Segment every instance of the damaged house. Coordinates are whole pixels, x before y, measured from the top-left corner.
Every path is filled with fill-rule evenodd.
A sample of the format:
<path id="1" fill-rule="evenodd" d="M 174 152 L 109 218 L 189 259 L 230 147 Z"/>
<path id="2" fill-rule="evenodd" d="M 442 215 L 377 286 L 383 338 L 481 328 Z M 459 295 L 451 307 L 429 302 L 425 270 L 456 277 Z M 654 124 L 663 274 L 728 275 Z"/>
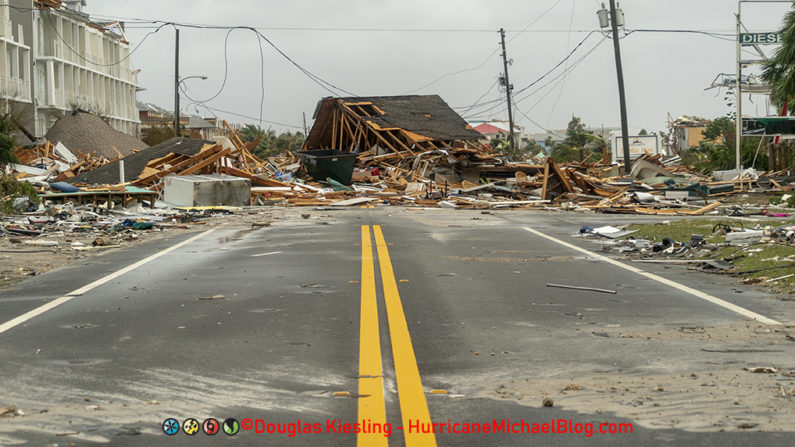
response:
<path id="1" fill-rule="evenodd" d="M 314 116 L 315 121 L 305 143 L 305 150 L 330 149 L 358 153 L 360 162 L 367 166 L 379 165 L 404 174 L 410 172 L 413 180 L 421 180 L 436 177 L 435 181 L 442 181 L 446 176 L 461 177 L 455 171 L 495 158 L 494 154 L 486 152 L 479 146 L 478 139 L 483 137 L 437 95 L 413 95 L 409 96 L 393 96 L 337 98 L 327 97 L 319 101 Z"/>

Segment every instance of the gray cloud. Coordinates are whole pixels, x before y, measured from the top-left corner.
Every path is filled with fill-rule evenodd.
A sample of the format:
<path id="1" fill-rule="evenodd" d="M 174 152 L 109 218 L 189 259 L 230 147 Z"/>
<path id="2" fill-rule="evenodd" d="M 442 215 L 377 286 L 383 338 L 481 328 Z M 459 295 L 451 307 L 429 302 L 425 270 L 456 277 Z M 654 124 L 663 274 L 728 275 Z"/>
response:
<path id="1" fill-rule="evenodd" d="M 403 95 L 447 73 L 478 66 L 499 44 L 497 29 L 522 30 L 558 0 L 357 1 L 196 1 L 190 2 L 89 0 L 87 12 L 100 16 L 153 19 L 222 26 L 405 29 L 461 29 L 469 32 L 347 31 L 311 31 L 265 30 L 261 31 L 293 59 L 323 79 L 358 95 Z M 635 32 L 621 40 L 631 128 L 664 129 L 667 114 L 716 117 L 728 112 L 722 96 L 715 97 L 716 91 L 703 91 L 719 72 L 734 72 L 735 42 L 702 35 Z M 265 75 L 261 78 L 259 47 L 253 32 L 237 30 L 229 38 L 229 78 L 222 94 L 209 105 L 253 117 L 259 117 L 261 79 L 265 85 L 264 119 L 300 126 L 304 111 L 310 119 L 318 98 L 330 95 L 268 46 L 264 46 Z M 607 40 L 571 71 L 564 83 L 549 93 L 552 85 L 519 103 L 519 108 L 544 127 L 564 128 L 573 113 L 592 126 L 616 126 L 619 121 L 617 90 L 611 40 Z M 519 90 L 558 63 L 587 33 L 576 31 L 596 29 L 600 1 L 564 0 L 521 35 L 509 31 L 508 55 L 514 60 L 509 76 Z M 733 34 L 737 2 L 722 0 L 682 1 L 626 0 L 620 3 L 626 15 L 627 29 L 694 29 Z M 210 79 L 186 81 L 191 97 L 206 98 L 217 92 L 223 78 L 225 30 L 181 28 L 181 75 L 206 75 Z M 140 68 L 141 100 L 169 107 L 173 102 L 173 28 L 166 27 L 148 38 L 132 58 L 135 68 Z M 452 106 L 469 106 L 490 87 L 503 69 L 497 53 L 479 69 L 451 76 L 416 93 L 438 93 Z M 773 5 L 743 5 L 745 21 L 754 32 L 777 29 L 789 3 Z M 135 46 L 150 30 L 131 23 L 127 35 Z M 765 113 L 764 98 L 759 97 L 746 109 L 750 114 Z M 602 38 L 597 34 L 571 59 L 572 63 Z M 531 132 L 542 131 L 519 114 L 519 122 Z M 483 101 L 500 98 L 499 89 L 494 89 Z M 507 113 L 483 116 L 504 119 Z M 237 122 L 246 120 L 218 113 Z M 188 111 L 193 112 L 197 105 L 188 105 Z"/>

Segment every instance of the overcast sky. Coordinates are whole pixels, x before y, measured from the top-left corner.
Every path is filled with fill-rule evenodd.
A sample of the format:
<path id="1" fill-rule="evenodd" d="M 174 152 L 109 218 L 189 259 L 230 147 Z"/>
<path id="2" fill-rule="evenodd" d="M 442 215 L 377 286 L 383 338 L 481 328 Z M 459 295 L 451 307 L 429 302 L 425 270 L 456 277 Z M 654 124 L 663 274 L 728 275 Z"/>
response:
<path id="1" fill-rule="evenodd" d="M 187 3 L 158 0 L 88 0 L 86 12 L 99 18 L 152 19 L 191 24 L 256 27 L 282 51 L 308 71 L 339 88 L 360 96 L 438 94 L 453 108 L 505 97 L 495 84 L 503 68 L 498 48 L 500 27 L 507 29 L 510 80 L 516 91 L 526 87 L 556 65 L 598 25 L 599 0 L 399 0 L 313 0 L 193 0 Z M 221 93 L 206 105 L 254 118 L 246 119 L 215 111 L 218 116 L 237 122 L 257 122 L 260 114 L 261 88 L 264 82 L 263 120 L 302 127 L 302 113 L 306 113 L 309 126 L 318 99 L 331 95 L 263 41 L 264 77 L 257 36 L 249 30 L 236 30 L 228 36 L 228 64 L 224 62 L 226 30 L 181 28 L 181 76 L 208 76 L 207 80 L 191 79 L 184 82 L 191 97 L 204 101 L 219 92 L 228 65 L 228 79 Z M 705 90 L 720 72 L 734 73 L 736 47 L 732 37 L 637 31 L 620 40 L 625 78 L 630 129 L 664 130 L 668 116 L 695 115 L 712 118 L 728 113 L 724 90 Z M 586 125 L 612 127 L 620 125 L 615 65 L 611 40 L 596 32 L 569 59 L 542 81 L 518 95 L 516 121 L 531 133 L 564 128 L 573 114 L 582 118 Z M 696 30 L 733 35 L 738 2 L 732 0 L 624 0 L 619 3 L 625 14 L 627 30 Z M 166 27 L 147 37 L 132 58 L 133 67 L 139 70 L 140 100 L 173 109 L 174 28 Z M 743 4 L 743 21 L 751 32 L 776 31 L 791 4 Z M 468 111 L 470 119 L 508 119 L 505 105 L 492 102 Z M 133 47 L 140 44 L 153 25 L 129 23 L 127 33 Z M 750 103 L 746 95 L 744 112 L 751 115 L 766 115 L 765 96 L 754 96 Z M 182 110 L 211 117 L 207 110 L 182 97 Z M 265 122 L 263 126 L 279 131 L 295 129 Z M 446 74 L 465 70 L 432 84 L 426 85 Z M 568 75 L 560 76 L 569 67 Z"/>

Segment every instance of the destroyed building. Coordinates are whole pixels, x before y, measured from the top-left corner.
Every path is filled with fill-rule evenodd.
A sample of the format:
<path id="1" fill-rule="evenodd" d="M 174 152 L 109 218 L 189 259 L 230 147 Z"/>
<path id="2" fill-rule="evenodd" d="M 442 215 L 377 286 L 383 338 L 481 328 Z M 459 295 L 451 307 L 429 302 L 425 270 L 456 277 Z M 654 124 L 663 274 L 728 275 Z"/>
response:
<path id="1" fill-rule="evenodd" d="M 71 150 L 111 159 L 121 156 L 127 156 L 138 150 L 146 149 L 148 145 L 132 135 L 126 134 L 115 129 L 100 117 L 96 115 L 79 111 L 73 111 L 58 119 L 44 137 L 55 144 L 61 143 Z"/>
<path id="2" fill-rule="evenodd" d="M 124 168 L 124 177 L 127 182 L 133 181 L 143 174 L 148 164 L 154 160 L 162 159 L 173 154 L 175 160 L 178 156 L 191 157 L 197 154 L 207 145 L 215 145 L 215 141 L 207 141 L 198 139 L 180 138 L 174 138 L 123 158 Z M 121 183 L 120 168 L 121 160 L 116 160 L 90 171 L 84 173 L 69 180 L 69 183 L 78 183 L 91 185 L 96 184 L 103 184 L 112 185 Z"/>
<path id="3" fill-rule="evenodd" d="M 306 140 L 306 149 L 336 149 L 348 152 L 363 152 L 377 147 L 380 155 L 391 153 L 403 155 L 432 150 L 463 148 L 482 137 L 437 95 L 356 97 L 344 98 L 324 98 L 319 102 L 314 114 L 315 123 Z"/>
<path id="4" fill-rule="evenodd" d="M 315 121 L 305 143 L 305 149 L 331 149 L 359 153 L 359 159 L 364 165 L 377 163 L 381 166 L 405 173 L 411 171 L 414 180 L 433 178 L 437 183 L 445 180 L 460 181 L 466 171 L 475 182 L 481 172 L 472 170 L 483 165 L 493 166 L 496 154 L 483 151 L 478 141 L 483 136 L 475 130 L 438 95 L 414 95 L 408 96 L 353 97 L 345 98 L 323 98 L 318 104 L 314 114 Z"/>

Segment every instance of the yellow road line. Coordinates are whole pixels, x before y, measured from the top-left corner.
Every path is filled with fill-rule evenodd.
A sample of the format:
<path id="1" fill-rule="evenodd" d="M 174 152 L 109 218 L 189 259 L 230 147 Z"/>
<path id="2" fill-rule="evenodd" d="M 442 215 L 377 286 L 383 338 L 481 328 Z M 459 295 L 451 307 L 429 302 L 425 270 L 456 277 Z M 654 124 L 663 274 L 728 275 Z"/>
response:
<path id="1" fill-rule="evenodd" d="M 361 226 L 362 242 L 361 310 L 360 323 L 359 388 L 358 410 L 358 421 L 366 421 L 382 428 L 386 422 L 386 415 L 383 385 L 382 358 L 381 354 L 373 256 L 369 226 Z M 360 432 L 357 436 L 357 446 L 388 446 L 388 438 L 380 433 L 364 433 Z"/>
<path id="2" fill-rule="evenodd" d="M 431 420 L 404 312 L 386 243 L 380 225 L 373 226 L 382 280 L 392 348 L 405 442 L 407 447 L 422 446 L 436 446 L 436 441 L 434 433 L 419 433 L 416 427 L 430 427 Z M 410 426 L 416 429 L 410 430 Z"/>

